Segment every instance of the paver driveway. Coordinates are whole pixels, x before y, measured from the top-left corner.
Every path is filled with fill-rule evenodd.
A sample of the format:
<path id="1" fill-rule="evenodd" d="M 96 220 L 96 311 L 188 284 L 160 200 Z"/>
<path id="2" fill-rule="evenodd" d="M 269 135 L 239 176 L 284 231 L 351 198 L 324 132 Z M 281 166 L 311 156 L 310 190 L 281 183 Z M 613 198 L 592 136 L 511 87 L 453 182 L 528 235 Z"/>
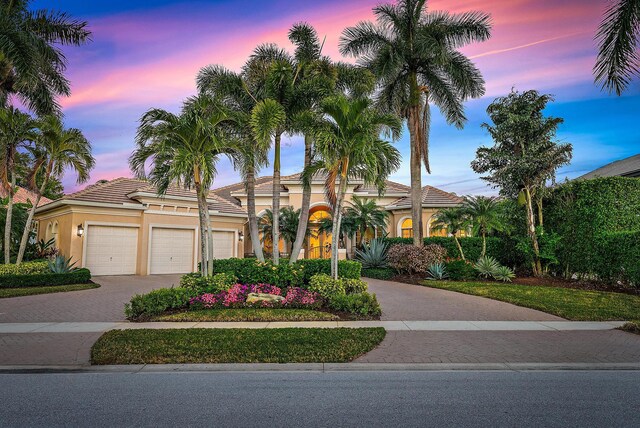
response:
<path id="1" fill-rule="evenodd" d="M 180 275 L 154 275 L 150 276 L 106 276 L 93 278 L 95 282 L 102 286 L 96 289 L 0 299 L 0 323 L 15 322 L 102 321 L 124 321 L 124 305 L 136 294 L 145 293 L 158 288 L 168 287 L 178 283 Z"/>

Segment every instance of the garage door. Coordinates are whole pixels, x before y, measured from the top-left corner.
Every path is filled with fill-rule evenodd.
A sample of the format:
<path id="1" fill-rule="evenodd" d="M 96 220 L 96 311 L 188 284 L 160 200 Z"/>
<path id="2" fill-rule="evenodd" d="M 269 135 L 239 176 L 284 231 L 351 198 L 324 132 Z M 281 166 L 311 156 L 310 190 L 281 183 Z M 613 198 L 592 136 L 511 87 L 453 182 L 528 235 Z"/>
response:
<path id="1" fill-rule="evenodd" d="M 214 231 L 213 233 L 214 259 L 224 259 L 234 257 L 235 236 L 235 232 L 218 231 Z"/>
<path id="2" fill-rule="evenodd" d="M 100 226 L 94 225 L 89 225 L 85 236 L 86 242 L 85 267 L 91 270 L 92 275 L 115 275 L 136 274 L 136 269 L 137 255 L 138 229 L 133 227 Z"/>
<path id="3" fill-rule="evenodd" d="M 193 271 L 193 259 L 195 231 L 191 229 L 159 228 L 153 227 L 151 235 L 150 274 L 159 274 L 187 273 Z"/>

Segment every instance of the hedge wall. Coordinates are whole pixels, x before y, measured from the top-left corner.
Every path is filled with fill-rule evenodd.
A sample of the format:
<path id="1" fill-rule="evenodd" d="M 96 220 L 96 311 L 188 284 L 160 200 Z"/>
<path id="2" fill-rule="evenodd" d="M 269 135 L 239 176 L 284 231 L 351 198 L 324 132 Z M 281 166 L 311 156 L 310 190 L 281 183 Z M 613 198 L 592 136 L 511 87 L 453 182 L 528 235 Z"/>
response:
<path id="1" fill-rule="evenodd" d="M 635 231 L 631 232 L 617 232 L 604 234 L 596 240 L 596 245 L 598 249 L 591 268 L 593 273 L 603 280 L 611 282 L 621 281 L 636 286 L 640 286 L 640 231 Z"/>
<path id="2" fill-rule="evenodd" d="M 12 274 L 0 275 L 0 288 L 10 288 L 65 285 L 86 283 L 90 281 L 91 277 L 91 272 L 87 269 L 78 269 L 68 273 L 54 273 L 48 272 L 44 273 L 24 274 Z"/>
<path id="3" fill-rule="evenodd" d="M 492 237 L 487 237 L 487 255 L 497 258 L 502 264 L 511 265 L 508 261 L 509 253 L 504 242 L 500 238 Z M 475 261 L 480 257 L 482 249 L 482 237 L 465 237 L 463 238 L 458 238 L 466 259 Z M 459 258 L 460 256 L 455 241 L 453 237 L 429 237 L 424 239 L 425 245 L 434 244 L 440 245 L 447 250 L 447 256 L 451 258 Z M 385 238 L 385 241 L 391 244 L 413 244 L 412 238 Z"/>
<path id="4" fill-rule="evenodd" d="M 612 247 L 618 242 L 622 245 L 627 245 L 629 234 L 640 230 L 640 180 L 635 178 L 609 177 L 569 182 L 558 187 L 546 203 L 545 212 L 545 229 L 559 234 L 562 238 L 558 250 L 558 257 L 560 261 L 560 267 L 564 273 L 595 274 L 599 276 L 603 273 L 603 252 L 612 252 L 604 257 L 614 266 L 621 266 L 629 261 L 618 249 Z M 636 259 L 636 263 L 640 263 L 640 259 Z M 613 259 L 614 255 L 619 259 Z M 623 232 L 622 236 L 617 234 Z"/>

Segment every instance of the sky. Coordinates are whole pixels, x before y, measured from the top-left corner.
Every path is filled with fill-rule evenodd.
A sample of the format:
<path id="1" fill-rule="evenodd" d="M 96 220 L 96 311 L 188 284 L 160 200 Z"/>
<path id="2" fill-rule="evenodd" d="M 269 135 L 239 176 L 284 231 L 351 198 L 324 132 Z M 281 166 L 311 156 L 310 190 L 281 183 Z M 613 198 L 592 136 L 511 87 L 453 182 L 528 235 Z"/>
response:
<path id="1" fill-rule="evenodd" d="M 127 160 L 134 146 L 133 141 L 139 118 L 149 108 L 161 108 L 177 112 L 183 100 L 196 92 L 195 77 L 201 66 L 219 64 L 238 71 L 257 44 L 272 42 L 292 51 L 286 35 L 292 24 L 303 21 L 310 23 L 326 41 L 322 52 L 335 59 L 350 60 L 341 57 L 337 46 L 342 30 L 362 20 L 373 20 L 372 9 L 379 0 L 317 0 L 312 2 L 295 0 L 193 1 L 157 0 L 113 0 L 107 1 L 61 0 L 51 1 L 35 0 L 32 7 L 60 10 L 87 21 L 93 34 L 91 44 L 64 49 L 69 62 L 67 75 L 72 85 L 72 95 L 61 100 L 67 126 L 80 128 L 92 143 L 97 163 L 89 182 L 131 175 Z M 492 141 L 480 124 L 487 121 L 486 108 L 497 97 L 505 95 L 513 88 L 521 91 L 533 89 L 554 95 L 555 100 L 547 109 L 547 114 L 565 119 L 558 132 L 558 141 L 571 143 L 574 149 L 572 163 L 559 171 L 558 179 L 574 178 L 605 164 L 640 152 L 640 138 L 637 121 L 640 116 L 640 83 L 637 79 L 623 97 L 603 93 L 593 82 L 592 69 L 596 54 L 594 35 L 608 0 L 430 0 L 428 10 L 444 10 L 455 13 L 478 9 L 492 15 L 493 29 L 490 41 L 465 47 L 462 51 L 476 63 L 486 80 L 486 94 L 481 98 L 469 101 L 465 105 L 468 121 L 463 130 L 447 125 L 435 108 L 430 138 L 432 175 L 423 174 L 423 182 L 459 194 L 489 194 L 493 192 L 469 167 L 478 147 L 491 145 Z M 299 137 L 285 138 L 282 157 L 283 175 L 301 171 L 303 162 L 303 140 Z M 409 135 L 406 131 L 396 145 L 403 156 L 402 167 L 389 179 L 409 184 Z M 238 181 L 239 177 L 228 161 L 222 160 L 214 188 Z M 67 173 L 63 180 L 66 191 L 78 190 L 75 174 Z M 270 175 L 269 167 L 261 175 Z"/>

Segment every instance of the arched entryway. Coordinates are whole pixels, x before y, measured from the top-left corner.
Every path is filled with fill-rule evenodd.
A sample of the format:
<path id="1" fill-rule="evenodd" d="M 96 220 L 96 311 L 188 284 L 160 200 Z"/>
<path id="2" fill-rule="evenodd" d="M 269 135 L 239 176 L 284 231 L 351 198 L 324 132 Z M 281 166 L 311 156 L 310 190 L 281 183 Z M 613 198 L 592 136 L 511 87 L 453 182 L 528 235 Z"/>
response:
<path id="1" fill-rule="evenodd" d="M 309 237 L 305 249 L 305 258 L 314 259 L 322 258 L 320 259 L 330 258 L 331 254 L 331 245 L 332 239 L 331 234 L 327 231 L 322 231 L 322 226 L 324 220 L 332 218 L 328 207 L 323 205 L 311 207 L 309 218 Z"/>

